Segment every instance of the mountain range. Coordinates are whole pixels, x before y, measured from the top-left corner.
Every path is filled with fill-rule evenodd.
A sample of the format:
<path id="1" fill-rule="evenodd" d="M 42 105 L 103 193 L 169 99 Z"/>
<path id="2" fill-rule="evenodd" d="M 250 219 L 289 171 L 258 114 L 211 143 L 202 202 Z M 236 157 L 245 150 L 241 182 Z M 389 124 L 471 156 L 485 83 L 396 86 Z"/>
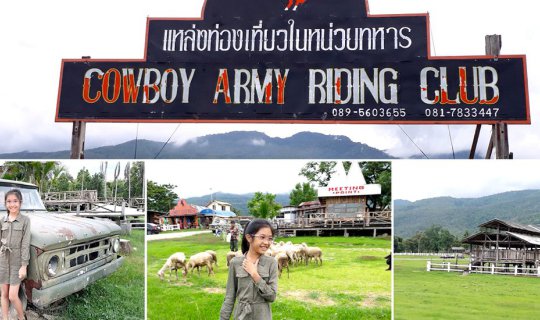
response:
<path id="1" fill-rule="evenodd" d="M 397 236 L 408 238 L 418 232 L 426 229 L 433 225 L 439 225 L 448 230 L 456 236 L 462 236 L 466 230 L 471 234 L 478 231 L 478 225 L 495 218 L 525 224 L 535 224 L 540 225 L 540 190 L 525 190 L 508 192 L 477 198 L 463 198 L 443 197 L 431 198 L 412 202 L 405 200 L 394 200 L 394 229 Z"/>
<path id="2" fill-rule="evenodd" d="M 242 194 L 241 195 L 237 194 L 225 193 L 218 192 L 215 193 L 198 197 L 187 198 L 186 201 L 190 204 L 205 206 L 209 203 L 211 199 L 215 199 L 221 201 L 227 202 L 231 204 L 233 208 L 240 210 L 240 215 L 244 216 L 249 214 L 249 211 L 247 207 L 247 203 L 254 197 L 254 193 Z M 289 194 L 276 194 L 275 202 L 276 202 L 283 206 L 289 205 Z M 291 186 L 291 190 L 292 190 L 294 186 Z"/>
<path id="3" fill-rule="evenodd" d="M 193 139 L 181 145 L 148 140 L 132 140 L 120 144 L 86 149 L 84 155 L 86 159 L 222 159 L 393 159 L 394 157 L 383 151 L 359 142 L 354 142 L 348 137 L 341 135 L 328 135 L 310 132 L 301 132 L 286 138 L 274 138 L 258 131 L 237 131 L 228 133 L 207 135 Z M 49 152 L 38 152 L 26 151 L 0 154 L 0 159 L 70 159 L 70 150 Z M 452 154 L 441 154 L 439 155 L 430 155 L 430 158 L 453 158 Z M 464 158 L 468 157 L 468 152 L 457 152 L 455 158 Z M 423 156 L 414 155 L 410 158 L 423 158 Z"/>

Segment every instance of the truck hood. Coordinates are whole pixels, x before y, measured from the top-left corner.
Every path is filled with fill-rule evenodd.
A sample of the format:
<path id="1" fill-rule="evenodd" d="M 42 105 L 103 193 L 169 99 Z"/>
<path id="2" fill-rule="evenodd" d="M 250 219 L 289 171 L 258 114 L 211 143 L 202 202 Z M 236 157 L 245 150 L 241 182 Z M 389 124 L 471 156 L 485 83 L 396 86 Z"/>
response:
<path id="1" fill-rule="evenodd" d="M 30 212 L 24 214 L 31 219 L 31 245 L 46 251 L 86 242 L 91 240 L 105 237 L 120 234 L 121 228 L 111 221 L 97 220 L 61 214 Z"/>

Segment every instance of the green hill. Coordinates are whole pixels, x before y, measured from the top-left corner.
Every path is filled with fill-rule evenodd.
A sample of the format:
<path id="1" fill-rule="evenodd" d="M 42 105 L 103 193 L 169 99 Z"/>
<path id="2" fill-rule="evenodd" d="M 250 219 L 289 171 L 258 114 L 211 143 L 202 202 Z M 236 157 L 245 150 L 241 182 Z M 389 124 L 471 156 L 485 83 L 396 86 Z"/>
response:
<path id="1" fill-rule="evenodd" d="M 540 224 L 540 190 L 525 190 L 508 192 L 477 198 L 462 198 L 442 197 L 426 199 L 413 202 L 398 199 L 394 203 L 394 229 L 397 236 L 408 238 L 417 232 L 428 228 L 432 225 L 440 225 L 455 235 L 463 235 L 466 229 L 471 233 L 478 231 L 478 225 L 494 218 L 528 224 Z"/>

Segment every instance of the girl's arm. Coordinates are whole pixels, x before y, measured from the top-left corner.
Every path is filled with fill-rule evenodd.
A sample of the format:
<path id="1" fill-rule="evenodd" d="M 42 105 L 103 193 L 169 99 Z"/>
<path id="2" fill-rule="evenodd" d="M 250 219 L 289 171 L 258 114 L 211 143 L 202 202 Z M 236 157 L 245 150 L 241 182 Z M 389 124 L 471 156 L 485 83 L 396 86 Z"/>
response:
<path id="1" fill-rule="evenodd" d="M 29 263 L 30 257 L 30 241 L 31 233 L 30 220 L 28 217 L 26 220 L 25 226 L 23 226 L 23 235 L 21 243 L 21 262 L 22 266 L 26 267 Z"/>
<path id="2" fill-rule="evenodd" d="M 235 265 L 232 259 L 229 267 L 229 271 L 226 289 L 226 294 L 220 312 L 220 320 L 229 320 L 233 309 L 236 297 L 237 285 L 237 280 L 235 270 Z"/>
<path id="3" fill-rule="evenodd" d="M 27 274 L 27 267 L 29 263 L 30 257 L 30 239 L 31 233 L 30 224 L 30 220 L 28 217 L 24 226 L 23 227 L 23 236 L 21 242 L 21 266 L 19 270 L 19 277 L 21 280 L 26 278 Z"/>
<path id="4" fill-rule="evenodd" d="M 269 280 L 267 281 L 261 278 L 260 280 L 255 283 L 258 289 L 259 294 L 268 302 L 272 302 L 275 300 L 277 293 L 278 273 L 277 262 L 275 259 L 271 259 L 271 263 L 269 269 Z"/>

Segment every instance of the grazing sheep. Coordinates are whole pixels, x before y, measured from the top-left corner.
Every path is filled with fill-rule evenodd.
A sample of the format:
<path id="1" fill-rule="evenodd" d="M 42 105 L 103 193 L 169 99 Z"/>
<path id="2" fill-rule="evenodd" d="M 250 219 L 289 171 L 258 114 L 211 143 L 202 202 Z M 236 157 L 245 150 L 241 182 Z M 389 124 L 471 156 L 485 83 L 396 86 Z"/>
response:
<path id="1" fill-rule="evenodd" d="M 172 275 L 172 270 L 175 270 L 176 274 L 176 280 L 178 280 L 178 268 L 183 268 L 182 275 L 185 277 L 187 273 L 186 260 L 185 254 L 181 252 L 177 252 L 177 253 L 172 254 L 167 260 L 161 269 L 157 273 L 159 277 L 163 282 L 164 278 L 164 273 L 167 268 L 169 271 L 169 282 Z"/>
<path id="2" fill-rule="evenodd" d="M 217 255 L 215 251 L 211 250 L 207 250 L 204 252 L 206 252 L 212 255 L 213 261 L 214 265 L 215 263 L 216 269 L 218 265 L 217 262 Z"/>
<path id="3" fill-rule="evenodd" d="M 289 277 L 289 259 L 288 255 L 284 252 L 279 252 L 275 257 L 276 260 L 278 264 L 279 278 L 280 278 L 282 273 L 283 267 L 286 267 L 287 269 L 288 279 Z"/>
<path id="4" fill-rule="evenodd" d="M 200 267 L 205 266 L 207 267 L 208 272 L 209 276 L 214 273 L 213 271 L 212 264 L 214 260 L 213 255 L 207 252 L 201 252 L 191 256 L 187 264 L 187 270 L 191 270 L 191 274 L 193 274 L 193 270 L 197 267 L 198 274 L 200 277 Z"/>
<path id="5" fill-rule="evenodd" d="M 315 262 L 318 266 L 318 262 L 319 260 L 322 266 L 322 251 L 320 248 L 316 247 L 307 247 L 306 250 L 306 266 L 312 258 L 315 259 Z"/>
<path id="6" fill-rule="evenodd" d="M 227 266 L 231 265 L 230 264 L 230 261 L 235 257 L 241 257 L 242 255 L 242 253 L 238 251 L 235 252 L 231 251 L 227 253 L 226 258 L 227 262 Z"/>

